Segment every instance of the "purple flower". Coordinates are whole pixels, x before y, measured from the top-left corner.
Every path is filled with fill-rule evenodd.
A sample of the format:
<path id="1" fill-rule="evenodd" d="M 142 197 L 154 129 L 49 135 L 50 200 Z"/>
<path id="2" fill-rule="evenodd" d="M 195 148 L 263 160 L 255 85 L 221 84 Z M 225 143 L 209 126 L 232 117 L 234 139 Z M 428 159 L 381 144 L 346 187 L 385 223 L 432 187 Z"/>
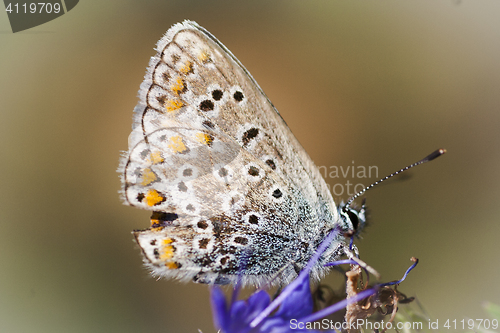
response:
<path id="1" fill-rule="evenodd" d="M 246 300 L 242 300 L 236 301 L 231 304 L 227 304 L 226 299 L 221 289 L 217 287 L 213 287 L 211 296 L 214 319 L 216 326 L 226 333 L 256 333 L 271 332 L 275 333 L 284 332 L 317 332 L 298 328 L 305 326 L 298 321 L 292 321 L 312 314 L 313 308 L 313 301 L 310 288 L 308 275 L 304 275 L 295 289 L 290 292 L 288 296 L 284 299 L 279 308 L 273 315 L 266 317 L 257 327 L 251 327 L 251 323 L 270 303 L 270 297 L 265 291 L 261 290 L 254 293 Z M 298 329 L 292 329 L 293 325 Z"/>
<path id="2" fill-rule="evenodd" d="M 215 325 L 223 331 L 221 332 L 242 333 L 252 332 L 250 325 L 250 322 L 270 304 L 270 296 L 263 290 L 258 291 L 253 294 L 246 300 L 240 300 L 236 301 L 231 304 L 227 304 L 225 296 L 221 289 L 216 286 L 211 289 L 211 300 Z M 253 332 L 259 332 L 258 330 Z"/>

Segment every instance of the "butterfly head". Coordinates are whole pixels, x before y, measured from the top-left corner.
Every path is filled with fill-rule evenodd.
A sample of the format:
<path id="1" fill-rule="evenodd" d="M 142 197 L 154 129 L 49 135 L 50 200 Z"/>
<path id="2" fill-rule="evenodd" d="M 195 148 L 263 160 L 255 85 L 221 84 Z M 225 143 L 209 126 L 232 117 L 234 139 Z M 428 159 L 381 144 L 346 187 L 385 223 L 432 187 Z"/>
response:
<path id="1" fill-rule="evenodd" d="M 360 209 L 352 208 L 349 204 L 345 204 L 341 203 L 338 208 L 343 230 L 346 237 L 350 237 L 357 236 L 363 229 L 366 223 L 366 210 L 365 199 L 363 201 Z"/>

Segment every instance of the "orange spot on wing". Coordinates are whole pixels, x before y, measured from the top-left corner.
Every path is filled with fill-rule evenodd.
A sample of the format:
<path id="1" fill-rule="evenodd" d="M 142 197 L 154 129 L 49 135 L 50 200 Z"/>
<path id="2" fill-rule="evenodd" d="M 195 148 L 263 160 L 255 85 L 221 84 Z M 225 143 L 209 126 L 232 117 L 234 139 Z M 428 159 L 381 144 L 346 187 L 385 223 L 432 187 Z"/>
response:
<path id="1" fill-rule="evenodd" d="M 211 135 L 200 132 L 196 134 L 196 140 L 201 143 L 207 145 L 211 145 L 211 142 L 212 144 L 214 138 Z"/>
<path id="2" fill-rule="evenodd" d="M 170 148 L 176 153 L 181 153 L 186 151 L 187 149 L 185 145 L 180 136 L 175 136 L 170 139 L 171 143 L 167 146 Z"/>
<path id="3" fill-rule="evenodd" d="M 142 180 L 141 185 L 145 186 L 150 184 L 156 180 L 157 178 L 156 174 L 151 170 L 151 169 L 147 168 L 143 170 L 142 176 Z"/>
<path id="4" fill-rule="evenodd" d="M 154 190 L 148 190 L 148 192 L 145 197 L 146 201 L 146 204 L 151 207 L 165 201 L 167 199 L 161 195 L 158 191 Z"/>
<path id="5" fill-rule="evenodd" d="M 173 240 L 169 238 L 167 238 L 163 240 L 162 243 L 164 246 L 162 250 L 162 252 L 160 256 L 160 259 L 165 260 L 171 259 L 173 257 L 174 253 L 175 250 L 173 246 L 168 244 L 173 243 Z"/>
<path id="6" fill-rule="evenodd" d="M 168 269 L 177 269 L 178 267 L 178 265 L 174 262 L 166 262 L 165 265 Z"/>
<path id="7" fill-rule="evenodd" d="M 210 57 L 208 51 L 205 50 L 201 51 L 198 55 L 199 62 L 200 61 L 204 63 L 208 62 L 210 59 Z"/>
<path id="8" fill-rule="evenodd" d="M 167 110 L 168 112 L 172 112 L 184 106 L 184 104 L 182 101 L 178 100 L 167 100 L 164 104 L 164 106 Z"/>
<path id="9" fill-rule="evenodd" d="M 169 238 L 167 238 L 162 241 L 163 245 L 167 245 L 173 242 L 173 240 Z"/>
<path id="10" fill-rule="evenodd" d="M 160 259 L 164 260 L 169 259 L 173 257 L 174 251 L 173 246 L 166 246 L 163 250 L 162 255 L 161 253 Z"/>
<path id="11" fill-rule="evenodd" d="M 156 164 L 164 162 L 164 160 L 160 152 L 158 151 L 151 153 L 149 157 L 148 162 L 151 162 L 152 164 Z"/>
<path id="12" fill-rule="evenodd" d="M 175 83 L 170 87 L 173 92 L 178 95 L 182 92 L 184 91 L 185 87 L 183 80 L 181 78 L 177 78 L 176 83 Z"/>
<path id="13" fill-rule="evenodd" d="M 186 61 L 185 63 L 180 69 L 181 72 L 187 75 L 188 73 L 192 73 L 193 71 L 192 63 L 190 61 Z"/>

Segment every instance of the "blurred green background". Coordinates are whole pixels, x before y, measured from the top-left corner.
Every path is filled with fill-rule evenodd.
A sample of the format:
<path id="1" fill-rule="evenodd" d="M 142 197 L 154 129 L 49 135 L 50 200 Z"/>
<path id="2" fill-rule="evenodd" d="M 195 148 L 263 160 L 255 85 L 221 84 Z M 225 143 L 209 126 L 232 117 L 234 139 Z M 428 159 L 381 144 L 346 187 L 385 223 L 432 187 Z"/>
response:
<path id="1" fill-rule="evenodd" d="M 156 42 L 172 24 L 190 18 L 208 29 L 234 53 L 258 81 L 316 163 L 322 166 L 378 166 L 380 178 L 442 147 L 449 149 L 446 155 L 409 173 L 404 181 L 392 181 L 367 193 L 372 222 L 358 242 L 362 258 L 380 272 L 384 281 L 399 278 L 415 255 L 422 262 L 399 289 L 418 298 L 433 319 L 485 318 L 481 301 L 499 302 L 499 236 L 500 146 L 500 2 L 495 0 L 457 1 L 237 1 L 93 1 L 81 1 L 73 10 L 52 22 L 12 35 L 6 13 L 0 14 L 0 249 L 0 332 L 198 332 L 214 332 L 207 286 L 152 279 L 142 267 L 140 253 L 132 241 L 131 230 L 149 227 L 149 213 L 121 205 L 117 191 L 121 187 L 116 170 L 120 151 L 126 150 L 138 89 Z M 332 185 L 346 179 L 326 179 Z M 366 185 L 377 178 L 363 179 Z"/>

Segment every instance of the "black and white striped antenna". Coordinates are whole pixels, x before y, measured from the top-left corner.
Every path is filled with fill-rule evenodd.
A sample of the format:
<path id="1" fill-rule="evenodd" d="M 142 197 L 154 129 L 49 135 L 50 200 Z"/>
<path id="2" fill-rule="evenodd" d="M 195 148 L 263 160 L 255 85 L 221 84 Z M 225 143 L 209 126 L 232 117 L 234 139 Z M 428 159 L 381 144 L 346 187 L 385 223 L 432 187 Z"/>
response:
<path id="1" fill-rule="evenodd" d="M 406 167 L 399 170 L 373 183 L 351 197 L 347 202 L 343 208 L 344 211 L 348 210 L 353 201 L 375 186 L 388 179 L 410 169 L 421 164 L 431 161 L 442 155 L 446 153 L 446 149 L 440 148 L 442 149 L 438 149 L 424 158 Z"/>

